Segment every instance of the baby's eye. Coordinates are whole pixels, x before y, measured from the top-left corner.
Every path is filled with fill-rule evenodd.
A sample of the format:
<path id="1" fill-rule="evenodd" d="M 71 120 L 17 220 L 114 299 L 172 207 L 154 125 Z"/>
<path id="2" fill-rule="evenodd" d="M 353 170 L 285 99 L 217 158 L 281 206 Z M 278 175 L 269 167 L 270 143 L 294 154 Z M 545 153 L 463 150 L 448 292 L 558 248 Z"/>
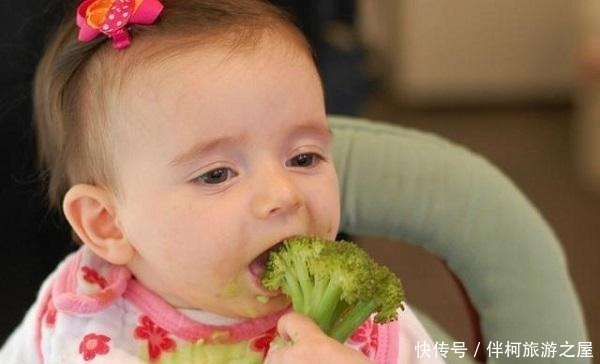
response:
<path id="1" fill-rule="evenodd" d="M 221 167 L 222 168 L 217 168 L 203 174 L 197 178 L 197 181 L 206 184 L 218 184 L 226 182 L 229 179 L 235 176 L 237 174 L 233 170 L 229 168 Z"/>
<path id="2" fill-rule="evenodd" d="M 318 164 L 323 158 L 314 153 L 303 153 L 296 156 L 291 159 L 286 163 L 288 166 L 295 167 L 307 168 L 312 167 Z"/>

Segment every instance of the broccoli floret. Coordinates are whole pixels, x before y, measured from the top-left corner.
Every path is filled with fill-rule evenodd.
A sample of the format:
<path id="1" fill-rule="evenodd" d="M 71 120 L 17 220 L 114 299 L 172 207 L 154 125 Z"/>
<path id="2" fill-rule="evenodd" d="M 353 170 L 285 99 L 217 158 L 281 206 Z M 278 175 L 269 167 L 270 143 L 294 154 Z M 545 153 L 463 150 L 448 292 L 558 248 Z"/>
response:
<path id="1" fill-rule="evenodd" d="M 353 243 L 342 241 L 335 242 L 319 238 L 307 237 L 297 237 L 284 242 L 280 248 L 270 253 L 262 280 L 263 286 L 274 291 L 279 289 L 291 299 L 293 309 L 312 318 L 328 336 L 343 342 L 373 313 L 377 313 L 373 319 L 378 323 L 385 323 L 397 319 L 397 309 L 403 307 L 404 294 L 400 280 L 387 268 L 378 264 L 365 252 Z"/>

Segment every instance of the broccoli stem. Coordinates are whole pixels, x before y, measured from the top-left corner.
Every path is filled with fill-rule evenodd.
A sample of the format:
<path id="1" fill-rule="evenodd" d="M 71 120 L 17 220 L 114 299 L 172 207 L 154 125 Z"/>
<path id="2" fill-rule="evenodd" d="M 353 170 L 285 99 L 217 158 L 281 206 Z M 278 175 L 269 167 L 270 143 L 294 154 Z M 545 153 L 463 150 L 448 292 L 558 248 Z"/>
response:
<path id="1" fill-rule="evenodd" d="M 296 278 L 286 273 L 285 281 L 284 290 L 283 288 L 285 294 L 292 298 L 292 304 L 294 311 L 300 312 L 304 312 L 304 307 L 302 307 L 304 301 L 303 297 L 303 293 L 301 288 Z"/>
<path id="2" fill-rule="evenodd" d="M 314 303 L 313 310 L 310 315 L 319 326 L 325 332 L 329 331 L 335 317 L 334 313 L 337 308 L 339 303 L 342 302 L 340 298 L 343 292 L 342 288 L 330 281 L 327 285 L 321 284 L 325 288 L 318 291 L 315 289 L 315 298 L 319 298 L 319 301 Z"/>
<path id="3" fill-rule="evenodd" d="M 368 301 L 363 301 L 359 302 L 346 313 L 341 318 L 334 326 L 329 333 L 329 336 L 333 338 L 339 342 L 344 343 L 347 339 L 375 310 L 377 306 L 376 302 L 373 299 Z"/>
<path id="4" fill-rule="evenodd" d="M 309 273 L 304 265 L 296 264 L 293 267 L 299 286 L 302 295 L 291 297 L 297 297 L 300 299 L 292 299 L 294 306 L 295 311 L 296 309 L 296 301 L 298 301 L 298 305 L 299 307 L 298 311 L 308 315 L 311 305 L 311 299 L 313 296 L 313 289 L 314 283 Z"/>

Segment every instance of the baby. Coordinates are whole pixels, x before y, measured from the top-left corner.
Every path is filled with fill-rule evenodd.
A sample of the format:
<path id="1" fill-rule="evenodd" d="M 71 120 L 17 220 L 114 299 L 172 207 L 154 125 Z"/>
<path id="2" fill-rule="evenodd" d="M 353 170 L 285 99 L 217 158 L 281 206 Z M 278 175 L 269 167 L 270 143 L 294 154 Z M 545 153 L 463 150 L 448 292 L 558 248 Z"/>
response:
<path id="1" fill-rule="evenodd" d="M 34 306 L 0 352 L 1 363 L 313 363 L 401 363 L 415 360 L 415 344 L 429 339 L 409 309 L 401 313 L 399 321 L 382 327 L 369 320 L 343 345 L 325 336 L 308 318 L 289 312 L 289 300 L 279 292 L 267 291 L 260 282 L 265 252 L 288 237 L 303 235 L 334 239 L 340 224 L 339 191 L 330 149 L 332 136 L 327 124 L 322 87 L 307 41 L 280 10 L 257 0 L 85 0 L 58 29 L 37 69 L 34 102 L 41 161 L 47 172 L 51 205 L 62 210 L 82 247 L 66 259 L 44 283 Z M 269 352 L 269 343 L 278 332 L 291 344 Z"/>

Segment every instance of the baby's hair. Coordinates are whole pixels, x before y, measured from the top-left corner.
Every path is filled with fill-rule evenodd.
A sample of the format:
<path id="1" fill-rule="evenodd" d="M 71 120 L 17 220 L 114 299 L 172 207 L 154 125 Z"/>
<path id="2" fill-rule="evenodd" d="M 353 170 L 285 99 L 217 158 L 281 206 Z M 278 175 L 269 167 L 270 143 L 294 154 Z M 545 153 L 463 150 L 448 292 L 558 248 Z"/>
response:
<path id="1" fill-rule="evenodd" d="M 282 30 L 289 39 L 311 55 L 310 46 L 286 13 L 272 5 L 260 0 L 160 0 L 165 8 L 154 25 L 130 25 L 131 45 L 123 50 L 114 49 L 111 39 L 101 36 L 90 42 L 81 42 L 77 40 L 78 29 L 75 23 L 75 10 L 68 14 L 49 43 L 36 71 L 33 100 L 35 125 L 37 130 L 38 158 L 47 184 L 50 207 L 59 209 L 65 194 L 73 184 L 86 183 L 108 187 L 118 195 L 119 188 L 115 176 L 116 167 L 109 147 L 113 139 L 109 126 L 110 119 L 105 107 L 109 98 L 114 97 L 132 69 L 148 62 L 167 58 L 198 46 L 212 43 L 226 46 L 233 50 L 257 46 L 266 30 Z"/>

